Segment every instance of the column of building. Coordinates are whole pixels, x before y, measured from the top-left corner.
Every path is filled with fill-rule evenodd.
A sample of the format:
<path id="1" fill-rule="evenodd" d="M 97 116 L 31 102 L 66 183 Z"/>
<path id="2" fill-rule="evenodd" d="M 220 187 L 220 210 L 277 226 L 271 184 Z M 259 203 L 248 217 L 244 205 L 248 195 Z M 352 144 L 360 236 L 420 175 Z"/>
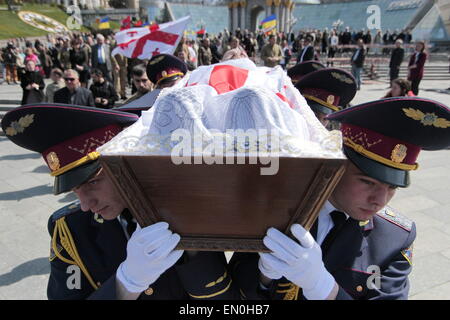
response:
<path id="1" fill-rule="evenodd" d="M 273 0 L 266 0 L 266 9 L 265 7 L 266 13 L 266 17 L 270 16 L 272 13 L 272 6 Z"/>
<path id="2" fill-rule="evenodd" d="M 240 18 L 241 16 L 240 22 L 240 26 L 241 30 L 243 30 L 247 28 L 246 20 L 247 14 L 247 2 L 244 0 L 245 1 L 240 1 Z"/>
<path id="3" fill-rule="evenodd" d="M 276 20 L 277 22 L 276 27 L 277 31 L 281 31 L 280 28 L 281 28 L 281 24 L 280 9 L 281 0 L 273 0 L 274 12 L 276 16 Z"/>
<path id="4" fill-rule="evenodd" d="M 295 6 L 295 2 L 292 0 L 286 0 L 285 3 L 286 10 L 285 25 L 285 32 L 291 32 L 292 30 L 291 26 L 292 22 L 291 20 L 292 14 L 293 11 Z"/>

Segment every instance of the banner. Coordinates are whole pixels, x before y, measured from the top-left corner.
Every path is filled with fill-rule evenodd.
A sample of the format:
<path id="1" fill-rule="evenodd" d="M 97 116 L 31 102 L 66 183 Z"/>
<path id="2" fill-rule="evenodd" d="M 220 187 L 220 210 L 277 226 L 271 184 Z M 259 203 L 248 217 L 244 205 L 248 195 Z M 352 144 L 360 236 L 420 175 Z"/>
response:
<path id="1" fill-rule="evenodd" d="M 99 29 L 108 29 L 110 28 L 109 17 L 104 17 L 106 18 L 101 19 L 99 25 Z"/>
<path id="2" fill-rule="evenodd" d="M 187 25 L 190 21 L 190 15 L 181 19 L 163 24 L 159 25 L 153 24 L 148 27 L 132 28 L 120 31 L 115 34 L 115 38 L 118 46 L 112 51 L 112 55 L 119 54 L 123 55 L 129 58 L 149 59 L 153 56 L 163 53 L 169 54 L 173 54 L 180 40 Z"/>
<path id="3" fill-rule="evenodd" d="M 275 29 L 277 24 L 276 15 L 272 15 L 268 17 L 261 21 L 260 25 L 262 29 L 262 31 L 267 32 L 271 31 L 271 30 Z"/>

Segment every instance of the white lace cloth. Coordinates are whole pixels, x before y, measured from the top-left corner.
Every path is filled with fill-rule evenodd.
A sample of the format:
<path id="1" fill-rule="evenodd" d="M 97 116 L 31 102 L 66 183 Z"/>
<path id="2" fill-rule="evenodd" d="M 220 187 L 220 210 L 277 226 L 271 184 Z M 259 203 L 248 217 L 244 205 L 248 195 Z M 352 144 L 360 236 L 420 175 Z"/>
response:
<path id="1" fill-rule="evenodd" d="M 104 155 L 170 155 L 174 156 L 205 155 L 261 155 L 299 157 L 344 158 L 341 149 L 341 135 L 339 131 L 328 132 L 319 122 L 303 97 L 292 84 L 290 79 L 280 67 L 271 68 L 257 67 L 250 59 L 237 59 L 210 66 L 199 67 L 174 87 L 163 89 L 151 110 L 143 112 L 141 118 L 110 141 L 97 150 Z"/>

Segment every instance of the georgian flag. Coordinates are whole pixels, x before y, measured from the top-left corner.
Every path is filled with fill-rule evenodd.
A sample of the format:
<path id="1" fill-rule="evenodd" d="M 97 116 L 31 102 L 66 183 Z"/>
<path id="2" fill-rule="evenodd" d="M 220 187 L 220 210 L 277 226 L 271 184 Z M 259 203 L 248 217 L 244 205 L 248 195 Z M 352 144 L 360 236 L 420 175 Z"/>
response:
<path id="1" fill-rule="evenodd" d="M 206 85 L 213 88 L 218 96 L 219 95 L 244 87 L 252 86 L 263 87 L 270 90 L 277 95 L 281 102 L 286 104 L 292 109 L 297 110 L 303 106 L 308 105 L 297 89 L 293 86 L 292 82 L 285 72 L 279 67 L 274 68 L 262 67 L 257 67 L 252 61 L 247 58 L 231 60 L 208 66 L 200 66 L 190 74 L 186 82 L 185 86 Z"/>
<path id="2" fill-rule="evenodd" d="M 115 34 L 115 38 L 118 46 L 112 51 L 112 55 L 120 54 L 129 58 L 150 59 L 154 56 L 162 53 L 173 54 L 181 38 L 186 27 L 190 20 L 190 15 L 181 19 L 163 24 L 159 25 L 154 24 L 148 27 L 136 28 L 132 28 L 120 31 Z"/>

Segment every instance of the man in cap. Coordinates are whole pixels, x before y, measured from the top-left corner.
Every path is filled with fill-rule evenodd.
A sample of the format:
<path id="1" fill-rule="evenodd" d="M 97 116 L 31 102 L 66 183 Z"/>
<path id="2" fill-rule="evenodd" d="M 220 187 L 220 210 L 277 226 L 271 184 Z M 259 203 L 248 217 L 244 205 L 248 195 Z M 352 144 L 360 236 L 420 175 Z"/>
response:
<path id="1" fill-rule="evenodd" d="M 148 63 L 147 66 L 147 74 L 150 80 L 154 84 L 156 89 L 162 89 L 167 87 L 171 87 L 174 85 L 186 75 L 187 71 L 187 65 L 183 61 L 176 57 L 172 55 L 166 54 L 155 55 Z"/>
<path id="2" fill-rule="evenodd" d="M 416 235 L 415 223 L 387 206 L 398 187 L 406 187 L 410 184 L 409 171 L 417 168 L 416 160 L 420 150 L 439 150 L 450 146 L 450 111 L 448 107 L 434 101 L 414 98 L 392 98 L 367 103 L 332 114 L 328 117 L 341 122 L 345 153 L 349 160 L 346 171 L 329 199 L 319 213 L 318 219 L 309 232 L 297 223 L 290 227 L 292 239 L 274 228 L 268 230 L 264 242 L 271 253 L 260 253 L 260 257 L 254 254 L 239 254 L 233 257 L 233 275 L 245 296 L 251 299 L 265 298 L 274 299 L 404 299 L 408 297 L 409 285 L 408 276 L 412 269 L 412 245 Z"/>
<path id="3" fill-rule="evenodd" d="M 174 86 L 178 82 L 184 77 L 188 70 L 185 62 L 174 56 L 167 54 L 161 54 L 153 57 L 147 64 L 145 78 L 142 74 L 139 80 L 147 79 L 145 83 L 154 83 L 154 89 L 150 91 L 145 92 L 141 89 L 144 85 L 144 82 L 135 82 L 135 84 L 138 89 L 138 95 L 140 96 L 130 98 L 125 104 L 121 106 L 118 110 L 135 113 L 140 116 L 142 111 L 150 109 L 158 97 L 162 89 Z M 143 72 L 142 67 L 139 67 L 139 75 Z M 133 74 L 133 79 L 137 79 L 137 75 Z"/>
<path id="4" fill-rule="evenodd" d="M 313 61 L 307 61 L 300 63 L 299 63 L 287 70 L 287 74 L 291 79 L 293 84 L 295 85 L 300 79 L 308 74 L 318 70 L 324 69 L 325 67 L 324 65 L 316 61 L 311 60 Z"/>
<path id="5" fill-rule="evenodd" d="M 38 104 L 20 107 L 8 112 L 2 120 L 2 128 L 11 141 L 24 148 L 41 153 L 55 179 L 54 194 L 73 191 L 80 200 L 57 211 L 49 218 L 48 229 L 52 238 L 50 258 L 51 270 L 47 290 L 49 299 L 134 299 L 138 298 L 157 299 L 189 299 L 230 298 L 233 292 L 230 277 L 225 275 L 226 260 L 223 254 L 200 252 L 187 254 L 174 249 L 181 237 L 172 233 L 165 222 L 159 222 L 141 229 L 135 222 L 113 184 L 101 167 L 96 149 L 138 119 L 136 115 L 118 111 L 75 106 Z M 219 277 L 223 280 L 206 286 Z"/>
<path id="6" fill-rule="evenodd" d="M 356 93 L 356 86 L 355 81 L 352 75 L 342 69 L 330 68 L 326 68 L 313 72 L 309 73 L 301 78 L 296 84 L 296 87 L 305 98 L 308 104 L 314 112 L 319 121 L 327 128 L 329 121 L 326 116 L 332 113 L 340 110 L 340 106 L 346 106 L 352 100 Z"/>

